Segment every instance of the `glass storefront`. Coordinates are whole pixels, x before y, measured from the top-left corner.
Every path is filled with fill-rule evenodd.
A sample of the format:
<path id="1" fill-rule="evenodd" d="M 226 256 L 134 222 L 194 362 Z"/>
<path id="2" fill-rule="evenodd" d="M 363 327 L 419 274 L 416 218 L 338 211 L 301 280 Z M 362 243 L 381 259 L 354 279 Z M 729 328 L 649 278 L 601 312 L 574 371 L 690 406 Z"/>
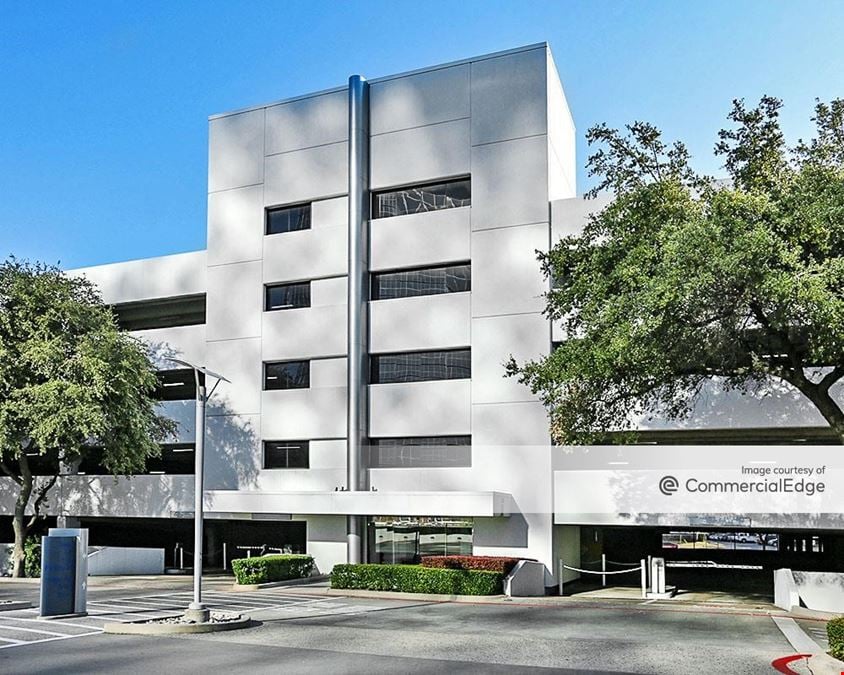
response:
<path id="1" fill-rule="evenodd" d="M 427 555 L 472 555 L 472 534 L 473 522 L 471 518 L 378 516 L 368 519 L 368 557 L 370 563 L 403 564 L 411 564 L 418 563 L 421 557 Z"/>

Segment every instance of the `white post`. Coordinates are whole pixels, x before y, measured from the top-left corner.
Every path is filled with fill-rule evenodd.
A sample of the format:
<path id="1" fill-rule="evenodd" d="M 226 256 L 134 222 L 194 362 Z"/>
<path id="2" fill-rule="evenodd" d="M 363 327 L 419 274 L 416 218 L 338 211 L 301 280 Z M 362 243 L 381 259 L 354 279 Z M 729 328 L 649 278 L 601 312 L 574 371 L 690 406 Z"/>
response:
<path id="1" fill-rule="evenodd" d="M 193 600 L 188 607 L 191 619 L 198 622 L 205 622 L 209 620 L 210 613 L 202 603 L 201 592 L 203 565 L 203 514 L 204 480 L 204 451 L 206 391 L 204 377 L 200 379 L 200 372 L 194 367 L 196 385 L 195 446 L 195 496 L 194 523 Z"/>
<path id="2" fill-rule="evenodd" d="M 559 559 L 559 596 L 563 596 L 564 586 L 563 576 L 564 570 L 564 564 L 562 559 Z"/>
<path id="3" fill-rule="evenodd" d="M 222 546 L 223 550 L 223 569 L 226 570 L 227 568 L 227 547 L 226 542 L 223 542 Z"/>
<path id="4" fill-rule="evenodd" d="M 184 547 L 180 547 L 179 549 L 180 561 L 180 569 L 184 570 Z"/>
<path id="5" fill-rule="evenodd" d="M 642 598 L 647 598 L 647 563 L 645 559 L 641 559 L 641 586 Z"/>
<path id="6" fill-rule="evenodd" d="M 601 558 L 602 572 L 606 573 L 606 554 L 602 552 Z M 602 587 L 606 588 L 606 574 L 602 574 Z"/>

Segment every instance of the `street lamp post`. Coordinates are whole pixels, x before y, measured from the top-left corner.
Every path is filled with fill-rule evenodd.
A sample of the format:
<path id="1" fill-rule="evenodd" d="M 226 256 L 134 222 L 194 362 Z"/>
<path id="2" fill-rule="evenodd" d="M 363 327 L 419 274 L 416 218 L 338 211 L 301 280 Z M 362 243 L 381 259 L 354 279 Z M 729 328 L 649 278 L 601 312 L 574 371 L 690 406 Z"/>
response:
<path id="1" fill-rule="evenodd" d="M 202 602 L 203 541 L 204 479 L 204 448 L 206 421 L 206 407 L 207 401 L 213 393 L 220 381 L 230 382 L 228 379 L 201 366 L 197 366 L 188 362 L 176 359 L 169 359 L 173 362 L 191 369 L 194 373 L 196 388 L 195 433 L 195 498 L 194 521 L 193 599 L 185 613 L 185 617 L 193 622 L 200 623 L 208 622 L 210 618 L 210 611 Z M 210 393 L 206 394 L 206 377 L 217 379 Z"/>

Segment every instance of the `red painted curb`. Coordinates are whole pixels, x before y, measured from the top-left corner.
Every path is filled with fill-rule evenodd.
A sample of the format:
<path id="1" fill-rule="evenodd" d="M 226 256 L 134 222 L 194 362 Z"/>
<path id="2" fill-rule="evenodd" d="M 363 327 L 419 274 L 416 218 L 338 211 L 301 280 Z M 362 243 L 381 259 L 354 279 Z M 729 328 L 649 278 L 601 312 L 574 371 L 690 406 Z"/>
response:
<path id="1" fill-rule="evenodd" d="M 810 654 L 797 654 L 795 655 L 787 656 L 776 659 L 771 664 L 774 669 L 785 675 L 798 675 L 800 674 L 790 668 L 788 664 L 801 659 L 806 659 L 810 657 Z"/>

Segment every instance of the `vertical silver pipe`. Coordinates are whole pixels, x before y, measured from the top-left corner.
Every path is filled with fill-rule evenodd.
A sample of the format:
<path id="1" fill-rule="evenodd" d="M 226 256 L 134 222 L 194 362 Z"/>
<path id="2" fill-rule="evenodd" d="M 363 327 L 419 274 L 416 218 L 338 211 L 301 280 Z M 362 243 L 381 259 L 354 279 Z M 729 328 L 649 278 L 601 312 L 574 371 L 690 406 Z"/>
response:
<path id="1" fill-rule="evenodd" d="M 368 302 L 368 264 L 369 252 L 368 231 L 369 209 L 369 117 L 368 84 L 362 76 L 354 75 L 349 80 L 348 205 L 348 323 L 347 340 L 348 368 L 347 391 L 347 487 L 351 492 L 365 489 L 362 473 L 361 453 L 368 434 L 367 424 Z M 363 547 L 363 517 L 350 514 L 347 519 L 347 556 L 350 563 L 361 562 Z"/>

